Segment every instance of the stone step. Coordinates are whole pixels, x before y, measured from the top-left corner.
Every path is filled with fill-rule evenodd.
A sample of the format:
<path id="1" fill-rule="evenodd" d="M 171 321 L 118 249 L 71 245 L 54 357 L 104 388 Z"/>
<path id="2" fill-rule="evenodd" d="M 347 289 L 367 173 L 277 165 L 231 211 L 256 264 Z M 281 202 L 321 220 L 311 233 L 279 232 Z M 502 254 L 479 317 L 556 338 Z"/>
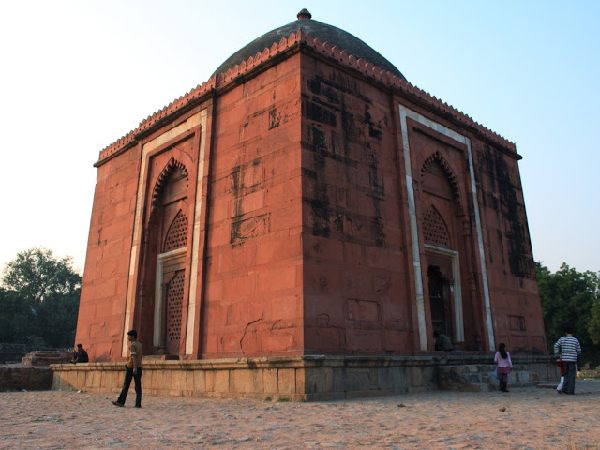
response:
<path id="1" fill-rule="evenodd" d="M 440 366 L 436 367 L 436 374 L 440 388 L 446 390 L 487 391 L 493 391 L 498 389 L 499 382 L 494 375 L 495 366 L 491 365 L 461 365 L 459 366 Z M 508 384 L 517 387 L 535 386 L 541 382 L 537 374 L 529 370 L 517 368 L 512 370 L 508 377 Z"/>

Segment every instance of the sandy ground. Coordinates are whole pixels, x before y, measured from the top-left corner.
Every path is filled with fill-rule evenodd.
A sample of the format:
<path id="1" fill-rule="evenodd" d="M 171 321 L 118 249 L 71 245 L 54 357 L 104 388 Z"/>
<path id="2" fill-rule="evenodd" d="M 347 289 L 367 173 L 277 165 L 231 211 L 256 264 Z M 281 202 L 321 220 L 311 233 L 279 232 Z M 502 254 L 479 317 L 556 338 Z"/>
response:
<path id="1" fill-rule="evenodd" d="M 558 395 L 554 389 L 528 388 L 512 388 L 508 394 L 498 393 L 431 392 L 388 397 L 313 403 L 264 401 L 243 399 L 215 399 L 145 396 L 142 409 L 133 408 L 133 387 L 126 408 L 116 408 L 105 394 L 48 391 L 0 393 L 0 449 L 197 449 L 208 448 L 241 449 L 503 449 L 600 449 L 600 380 L 585 380 L 577 383 L 575 396 Z"/>

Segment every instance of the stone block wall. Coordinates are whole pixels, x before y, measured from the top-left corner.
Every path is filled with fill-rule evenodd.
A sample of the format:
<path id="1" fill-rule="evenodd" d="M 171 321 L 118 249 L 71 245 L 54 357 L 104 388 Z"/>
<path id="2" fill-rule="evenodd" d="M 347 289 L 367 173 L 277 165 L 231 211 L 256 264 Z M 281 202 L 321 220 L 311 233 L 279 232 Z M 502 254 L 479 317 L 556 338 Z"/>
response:
<path id="1" fill-rule="evenodd" d="M 531 351 L 535 353 L 546 353 L 547 349 L 542 310 L 534 270 L 531 241 L 527 224 L 527 218 L 518 165 L 519 156 L 509 154 L 481 141 L 473 140 L 473 164 L 478 182 L 478 193 L 482 224 L 484 228 L 483 241 L 486 250 L 489 287 L 497 346 L 500 342 L 504 342 L 513 351 Z"/>
<path id="2" fill-rule="evenodd" d="M 47 390 L 51 389 L 53 377 L 52 370 L 48 367 L 39 367 L 15 365 L 0 366 L 0 391 L 19 391 L 24 389 L 29 391 L 32 390 Z"/>
<path id="3" fill-rule="evenodd" d="M 85 268 L 83 278 L 76 340 L 84 345 L 92 360 L 102 361 L 112 358 L 119 358 L 121 353 L 122 325 L 125 319 L 127 285 L 136 195 L 140 166 L 139 153 L 133 150 L 117 155 L 98 168 L 93 210 L 90 225 L 90 232 L 87 245 Z"/>
<path id="4" fill-rule="evenodd" d="M 24 356 L 19 352 L 18 356 L 22 356 L 21 360 L 21 364 L 16 364 L 0 365 L 0 391 L 28 390 L 49 390 L 52 385 L 52 371 L 49 366 L 53 364 L 68 362 L 72 356 L 72 352 L 65 350 L 31 351 Z M 26 350 L 26 346 L 12 345 L 8 346 L 4 345 L 2 350 L 6 350 L 7 347 L 12 350 Z"/>
<path id="5" fill-rule="evenodd" d="M 317 59 L 304 57 L 302 95 L 303 117 L 302 132 L 303 172 L 303 202 L 306 353 L 369 355 L 401 354 L 414 348 L 417 330 L 411 307 L 410 283 L 412 266 L 407 264 L 401 205 L 398 166 L 398 144 L 395 133 L 396 120 L 390 96 L 376 86 Z"/>
<path id="6" fill-rule="evenodd" d="M 41 366 L 48 367 L 52 364 L 68 363 L 73 358 L 73 352 L 65 350 L 56 350 L 54 351 L 36 351 L 26 354 L 22 359 L 21 364 L 27 366 Z"/>
<path id="7" fill-rule="evenodd" d="M 354 357 L 326 356 L 270 357 L 187 361 L 145 361 L 142 381 L 144 394 L 175 396 L 272 398 L 279 399 L 318 401 L 345 398 L 382 396 L 441 389 L 472 390 L 489 390 L 481 385 L 488 382 L 487 376 L 495 368 L 492 355 L 467 356 L 457 354 L 449 356 L 379 357 L 358 356 Z M 125 372 L 124 363 L 92 363 L 81 365 L 52 365 L 54 373 L 52 384 L 54 390 L 83 390 L 116 394 L 120 392 Z M 552 359 L 544 356 L 534 357 L 526 355 L 513 357 L 516 374 L 510 382 L 526 385 L 543 381 L 556 380 L 556 368 Z"/>
<path id="8" fill-rule="evenodd" d="M 204 358 L 225 358 L 301 354 L 304 346 L 303 319 L 302 230 L 302 181 L 301 156 L 300 55 L 296 55 L 225 92 L 216 99 L 217 109 L 214 119 L 214 147 L 211 151 L 209 182 L 206 273 L 204 291 L 200 355 Z"/>

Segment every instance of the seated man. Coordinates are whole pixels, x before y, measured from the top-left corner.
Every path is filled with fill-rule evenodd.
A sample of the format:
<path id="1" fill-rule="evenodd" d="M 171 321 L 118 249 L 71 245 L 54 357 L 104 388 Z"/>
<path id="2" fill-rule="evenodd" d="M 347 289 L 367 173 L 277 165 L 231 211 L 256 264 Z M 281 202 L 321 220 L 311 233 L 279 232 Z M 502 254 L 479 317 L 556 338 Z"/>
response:
<path id="1" fill-rule="evenodd" d="M 73 359 L 69 362 L 74 364 L 78 363 L 85 363 L 89 362 L 89 358 L 87 352 L 82 348 L 82 344 L 77 344 L 77 346 L 73 355 Z"/>
<path id="2" fill-rule="evenodd" d="M 449 337 L 448 336 L 437 331 L 434 331 L 434 345 L 436 351 L 453 351 L 453 346 Z"/>

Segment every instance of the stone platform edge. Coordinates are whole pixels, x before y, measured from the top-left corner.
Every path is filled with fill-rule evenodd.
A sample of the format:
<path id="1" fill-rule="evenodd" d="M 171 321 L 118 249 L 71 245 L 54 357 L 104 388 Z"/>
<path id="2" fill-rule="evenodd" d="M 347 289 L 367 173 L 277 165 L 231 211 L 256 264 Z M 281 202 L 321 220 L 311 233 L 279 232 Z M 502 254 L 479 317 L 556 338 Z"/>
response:
<path id="1" fill-rule="evenodd" d="M 144 394 L 166 396 L 239 397 L 301 401 L 313 401 L 360 397 L 394 395 L 413 392 L 447 389 L 489 390 L 492 382 L 489 378 L 495 367 L 492 354 L 469 354 L 456 352 L 451 354 L 416 356 L 341 356 L 319 355 L 193 360 L 144 360 L 142 381 Z M 53 373 L 52 390 L 80 390 L 118 394 L 123 383 L 125 363 L 100 362 L 83 364 L 51 364 Z M 558 375 L 554 357 L 546 355 L 512 355 L 515 372 L 513 383 L 531 384 L 556 380 Z"/>

